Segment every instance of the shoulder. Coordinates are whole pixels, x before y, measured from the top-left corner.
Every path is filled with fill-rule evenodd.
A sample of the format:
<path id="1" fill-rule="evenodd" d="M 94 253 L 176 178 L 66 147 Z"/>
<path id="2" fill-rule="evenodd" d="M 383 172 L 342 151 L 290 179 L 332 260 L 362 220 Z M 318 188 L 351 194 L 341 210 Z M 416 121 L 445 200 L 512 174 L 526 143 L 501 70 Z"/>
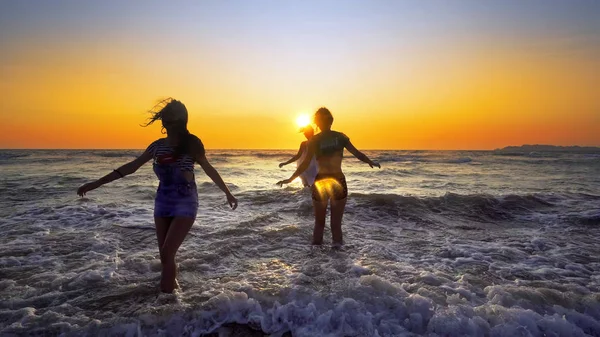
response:
<path id="1" fill-rule="evenodd" d="M 336 138 L 349 139 L 349 137 L 345 134 L 341 132 L 332 130 L 328 133 L 328 137 L 332 138 Z"/>
<path id="2" fill-rule="evenodd" d="M 203 145 L 202 142 L 199 137 L 195 135 L 190 133 L 189 136 L 189 140 L 192 144 L 197 145 Z"/>
<path id="3" fill-rule="evenodd" d="M 147 147 L 147 151 L 152 151 L 154 150 L 159 146 L 163 144 L 164 144 L 164 140 L 167 138 L 161 138 L 154 141 Z"/>
<path id="4" fill-rule="evenodd" d="M 166 137 L 162 137 L 164 138 L 160 138 L 154 141 L 152 144 L 157 145 L 162 145 L 166 144 Z"/>
<path id="5" fill-rule="evenodd" d="M 195 135 L 190 133 L 188 137 L 189 144 L 191 148 L 194 153 L 200 152 L 204 155 L 205 150 L 204 146 L 202 142 L 199 137 Z"/>
<path id="6" fill-rule="evenodd" d="M 313 136 L 306 142 L 310 143 L 308 144 L 318 142 L 322 137 L 322 133 L 319 133 Z"/>
<path id="7" fill-rule="evenodd" d="M 345 140 L 349 140 L 349 137 L 345 134 L 341 132 L 334 131 L 336 136 L 341 138 Z"/>

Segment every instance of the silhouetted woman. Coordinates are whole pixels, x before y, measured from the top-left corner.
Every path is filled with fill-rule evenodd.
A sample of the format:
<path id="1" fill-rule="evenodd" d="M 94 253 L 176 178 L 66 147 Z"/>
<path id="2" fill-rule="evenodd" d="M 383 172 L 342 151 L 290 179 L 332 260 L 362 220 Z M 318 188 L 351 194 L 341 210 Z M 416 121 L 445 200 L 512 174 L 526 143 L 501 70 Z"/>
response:
<path id="1" fill-rule="evenodd" d="M 308 153 L 301 164 L 289 179 L 278 181 L 278 185 L 288 184 L 303 172 L 308 166 L 313 156 L 315 156 L 318 164 L 318 172 L 312 190 L 312 194 L 315 217 L 315 224 L 313 234 L 313 244 L 322 245 L 327 205 L 331 202 L 331 230 L 334 247 L 343 244 L 341 224 L 348 193 L 345 177 L 341 168 L 344 147 L 349 150 L 355 157 L 371 166 L 380 168 L 379 164 L 371 160 L 364 154 L 355 148 L 345 134 L 330 129 L 334 119 L 330 111 L 322 106 L 314 115 L 314 122 L 322 132 L 312 137 L 308 142 Z"/>
<path id="2" fill-rule="evenodd" d="M 172 293 L 176 285 L 176 271 L 175 254 L 195 221 L 198 205 L 198 196 L 194 174 L 194 164 L 198 163 L 206 173 L 226 195 L 228 203 L 234 210 L 237 206 L 237 200 L 231 193 L 216 170 L 207 160 L 204 147 L 199 138 L 187 131 L 188 113 L 186 107 L 179 101 L 169 98 L 156 105 L 151 112 L 152 116 L 145 127 L 160 119 L 167 134 L 167 138 L 161 138 L 151 143 L 139 157 L 97 180 L 83 185 L 78 189 L 77 194 L 83 196 L 88 192 L 108 183 L 133 173 L 149 160 L 153 159 L 153 168 L 159 180 L 159 184 L 155 199 L 154 212 L 154 217 L 162 269 L 160 288 L 162 292 Z"/>
<path id="3" fill-rule="evenodd" d="M 302 163 L 304 159 L 308 152 L 308 142 L 314 135 L 314 129 L 310 125 L 301 129 L 307 141 L 303 141 L 300 145 L 299 149 L 296 155 L 287 161 L 279 164 L 279 168 L 298 160 L 297 167 Z M 310 163 L 306 170 L 300 174 L 300 177 L 304 187 L 311 187 L 314 183 L 316 175 L 318 170 L 316 160 L 313 158 Z"/>

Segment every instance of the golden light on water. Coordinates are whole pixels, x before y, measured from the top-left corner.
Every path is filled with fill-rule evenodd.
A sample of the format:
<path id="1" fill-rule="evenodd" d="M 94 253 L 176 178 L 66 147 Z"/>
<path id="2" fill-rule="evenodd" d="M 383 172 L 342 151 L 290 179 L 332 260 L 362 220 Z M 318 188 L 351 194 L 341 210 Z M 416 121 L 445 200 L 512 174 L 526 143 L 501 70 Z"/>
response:
<path id="1" fill-rule="evenodd" d="M 308 114 L 302 114 L 297 117 L 296 122 L 299 127 L 304 127 L 310 124 L 311 122 L 311 120 Z"/>

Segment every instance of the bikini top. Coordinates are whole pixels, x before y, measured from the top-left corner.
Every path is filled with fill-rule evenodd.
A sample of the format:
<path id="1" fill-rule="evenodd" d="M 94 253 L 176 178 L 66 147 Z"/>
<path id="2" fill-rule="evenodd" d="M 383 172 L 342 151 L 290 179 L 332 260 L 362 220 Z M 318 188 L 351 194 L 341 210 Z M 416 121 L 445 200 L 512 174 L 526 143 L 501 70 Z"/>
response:
<path id="1" fill-rule="evenodd" d="M 156 164 L 166 164 L 177 163 L 178 167 L 183 171 L 194 171 L 194 167 L 195 161 L 193 157 L 187 154 L 181 155 L 175 158 L 174 152 L 175 148 L 172 147 L 167 144 L 166 138 L 162 138 L 155 141 L 149 145 L 146 151 L 150 151 L 153 155 L 155 165 Z M 201 144 L 201 145 L 203 149 L 203 145 Z"/>
<path id="2" fill-rule="evenodd" d="M 340 132 L 328 130 L 329 131 L 324 131 L 312 137 L 309 142 L 309 146 L 312 146 L 315 156 L 318 160 L 321 157 L 327 157 L 335 155 L 343 156 L 343 151 L 350 139 L 344 134 Z"/>

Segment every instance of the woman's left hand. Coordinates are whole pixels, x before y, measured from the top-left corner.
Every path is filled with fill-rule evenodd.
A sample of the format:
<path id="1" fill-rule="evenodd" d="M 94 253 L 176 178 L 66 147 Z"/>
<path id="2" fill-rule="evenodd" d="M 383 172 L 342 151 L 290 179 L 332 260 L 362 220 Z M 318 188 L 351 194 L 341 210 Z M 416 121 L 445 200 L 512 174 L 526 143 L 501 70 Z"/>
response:
<path id="1" fill-rule="evenodd" d="M 234 210 L 237 208 L 238 204 L 238 202 L 236 198 L 231 194 L 227 194 L 227 200 L 231 208 Z"/>

